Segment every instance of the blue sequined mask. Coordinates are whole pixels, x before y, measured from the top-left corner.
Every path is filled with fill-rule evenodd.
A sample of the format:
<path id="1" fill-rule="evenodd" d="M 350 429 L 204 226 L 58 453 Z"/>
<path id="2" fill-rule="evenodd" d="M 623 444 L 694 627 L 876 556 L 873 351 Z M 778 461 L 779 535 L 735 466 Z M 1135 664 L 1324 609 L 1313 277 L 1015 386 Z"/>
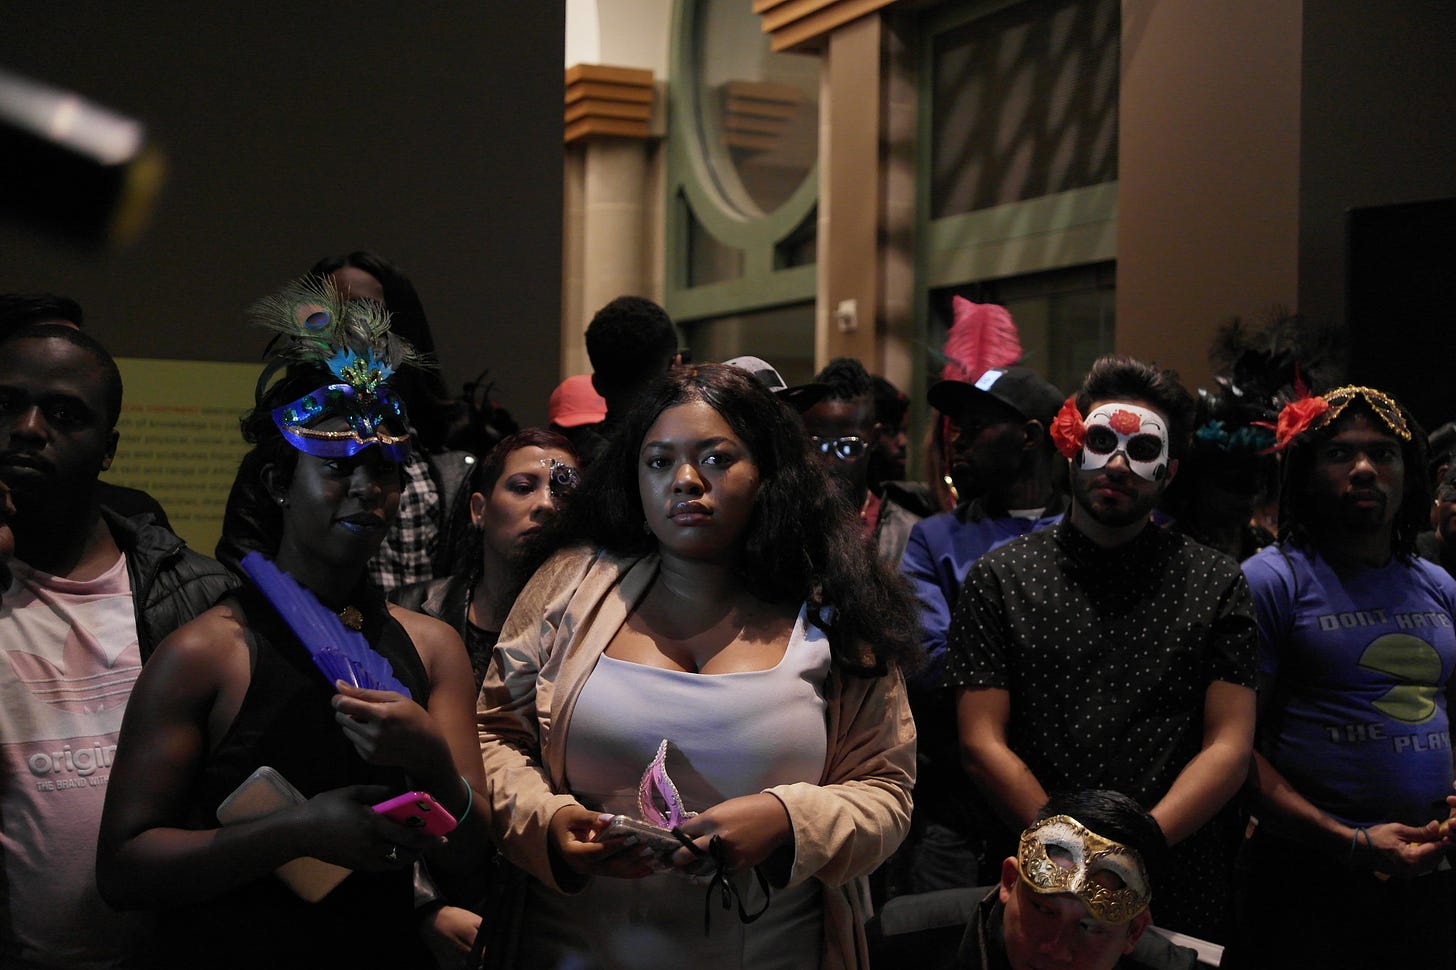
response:
<path id="1" fill-rule="evenodd" d="M 360 391 L 350 384 L 340 383 L 321 387 L 293 402 L 274 409 L 271 413 L 274 422 L 290 445 L 301 452 L 320 458 L 351 457 L 368 447 L 377 445 L 384 456 L 394 461 L 402 461 L 410 454 L 411 442 L 404 402 L 389 387 L 377 386 L 373 391 Z M 348 423 L 349 430 L 321 431 L 310 426 L 330 417 L 343 417 Z"/>

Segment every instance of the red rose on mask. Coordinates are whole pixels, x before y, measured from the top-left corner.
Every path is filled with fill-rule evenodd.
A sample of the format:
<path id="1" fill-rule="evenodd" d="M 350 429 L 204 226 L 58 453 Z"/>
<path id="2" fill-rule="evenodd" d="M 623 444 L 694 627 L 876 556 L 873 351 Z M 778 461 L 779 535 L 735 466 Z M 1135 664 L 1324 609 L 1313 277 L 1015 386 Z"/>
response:
<path id="1" fill-rule="evenodd" d="M 1141 430 L 1142 421 L 1141 417 L 1131 411 L 1119 410 L 1110 415 L 1109 425 L 1114 431 L 1122 435 L 1129 436 L 1137 433 Z"/>

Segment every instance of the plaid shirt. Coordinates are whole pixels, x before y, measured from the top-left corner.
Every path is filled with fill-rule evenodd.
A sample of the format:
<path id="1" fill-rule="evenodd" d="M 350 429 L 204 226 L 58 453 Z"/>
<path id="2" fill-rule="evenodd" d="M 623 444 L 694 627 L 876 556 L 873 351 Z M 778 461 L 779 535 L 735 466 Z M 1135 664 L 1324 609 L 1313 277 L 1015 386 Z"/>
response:
<path id="1" fill-rule="evenodd" d="M 432 560 L 440 530 L 440 498 L 431 476 L 426 459 L 412 452 L 402 467 L 403 483 L 397 517 L 368 568 L 371 579 L 387 593 L 397 587 L 434 578 Z"/>

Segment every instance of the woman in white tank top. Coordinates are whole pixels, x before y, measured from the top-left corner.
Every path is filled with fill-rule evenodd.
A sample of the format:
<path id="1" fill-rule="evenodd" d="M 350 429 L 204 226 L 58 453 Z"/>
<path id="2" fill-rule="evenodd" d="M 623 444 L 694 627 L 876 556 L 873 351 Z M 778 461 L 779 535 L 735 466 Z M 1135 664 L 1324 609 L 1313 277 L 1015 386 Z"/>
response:
<path id="1" fill-rule="evenodd" d="M 482 691 L 478 720 L 496 833 L 507 857 L 533 875 L 515 963 L 531 967 L 848 967 L 864 965 L 859 881 L 896 847 L 907 829 L 915 741 L 899 667 L 916 652 L 916 610 L 898 578 L 874 557 L 812 459 L 796 416 L 747 373 L 717 364 L 673 371 L 642 400 L 563 512 L 553 555 L 525 587 L 505 625 Z M 616 814 L 677 831 L 681 840 L 654 851 L 643 838 L 611 838 Z"/>

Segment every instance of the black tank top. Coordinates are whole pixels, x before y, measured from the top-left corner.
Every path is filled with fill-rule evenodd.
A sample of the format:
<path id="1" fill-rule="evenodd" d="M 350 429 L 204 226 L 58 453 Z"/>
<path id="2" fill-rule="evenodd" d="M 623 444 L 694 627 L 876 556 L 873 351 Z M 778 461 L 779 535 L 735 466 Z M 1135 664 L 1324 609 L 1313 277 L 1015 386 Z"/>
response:
<path id="1" fill-rule="evenodd" d="M 319 903 L 306 903 L 272 875 L 198 904 L 164 912 L 158 925 L 153 965 L 184 967 L 350 966 L 428 967 L 432 964 L 416 933 L 411 870 L 380 873 L 354 872 Z M 370 765 L 361 759 L 336 722 L 330 700 L 335 691 L 270 603 L 251 584 L 237 591 L 256 653 L 248 691 L 228 732 L 208 757 L 196 787 L 187 824 L 200 830 L 217 827 L 216 807 L 260 765 L 274 768 L 306 797 L 351 784 L 380 784 L 396 794 L 409 789 L 404 771 Z M 393 667 L 394 673 L 423 707 L 428 703 L 429 680 L 425 668 L 405 630 L 389 614 L 383 597 L 373 593 L 364 607 L 363 636 Z"/>

